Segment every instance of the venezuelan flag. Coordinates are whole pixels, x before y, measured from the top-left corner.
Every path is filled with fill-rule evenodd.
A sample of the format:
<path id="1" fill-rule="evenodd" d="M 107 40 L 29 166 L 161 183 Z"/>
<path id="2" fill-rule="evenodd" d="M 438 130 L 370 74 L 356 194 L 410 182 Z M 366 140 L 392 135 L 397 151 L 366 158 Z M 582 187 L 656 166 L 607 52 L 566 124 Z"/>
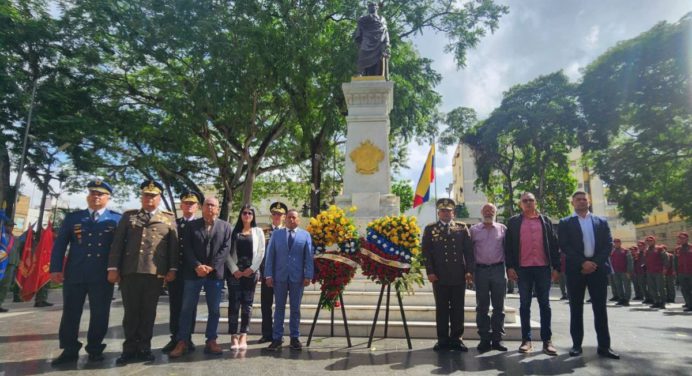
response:
<path id="1" fill-rule="evenodd" d="M 418 183 L 415 192 L 413 204 L 413 209 L 420 205 L 429 200 L 430 196 L 430 187 L 435 178 L 434 163 L 435 150 L 435 146 L 436 145 L 432 144 L 426 161 Z"/>

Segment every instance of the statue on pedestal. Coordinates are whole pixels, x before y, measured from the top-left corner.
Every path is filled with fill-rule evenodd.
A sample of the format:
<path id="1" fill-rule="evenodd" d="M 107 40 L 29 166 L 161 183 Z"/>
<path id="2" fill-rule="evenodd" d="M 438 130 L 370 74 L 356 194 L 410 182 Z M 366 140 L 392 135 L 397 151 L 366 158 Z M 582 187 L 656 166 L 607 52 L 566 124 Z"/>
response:
<path id="1" fill-rule="evenodd" d="M 371 1 L 368 4 L 368 14 L 359 18 L 357 24 L 357 28 L 353 36 L 355 41 L 359 47 L 357 66 L 359 74 L 365 76 L 388 76 L 388 63 L 390 42 L 385 18 L 377 14 L 378 5 Z"/>

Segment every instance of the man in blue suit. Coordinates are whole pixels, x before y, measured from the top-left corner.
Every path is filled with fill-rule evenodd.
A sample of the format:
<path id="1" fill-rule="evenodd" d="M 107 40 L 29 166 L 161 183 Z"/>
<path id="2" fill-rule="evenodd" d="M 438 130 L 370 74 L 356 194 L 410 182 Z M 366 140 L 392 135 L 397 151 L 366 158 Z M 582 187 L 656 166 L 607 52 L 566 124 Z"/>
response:
<path id="1" fill-rule="evenodd" d="M 115 229 L 121 217 L 120 213 L 105 208 L 112 193 L 112 187 L 104 181 L 98 179 L 88 183 L 87 209 L 73 212 L 67 215 L 62 224 L 52 250 L 50 268 L 52 282 L 63 283 L 63 311 L 59 332 L 60 347 L 64 352 L 51 362 L 54 366 L 77 361 L 82 343 L 78 341 L 79 326 L 86 296 L 89 298 L 90 317 L 86 348 L 89 362 L 103 361 L 103 351 L 106 345 L 102 343 L 108 328 L 109 314 L 114 285 L 107 282 L 107 269 L 108 257 Z"/>
<path id="2" fill-rule="evenodd" d="M 265 266 L 266 284 L 274 289 L 275 307 L 272 342 L 267 349 L 271 351 L 277 351 L 282 347 L 285 311 L 287 295 L 290 295 L 290 348 L 301 351 L 302 346 L 299 340 L 300 308 L 304 287 L 309 285 L 314 273 L 313 248 L 310 234 L 305 230 L 298 228 L 299 222 L 299 215 L 295 208 L 287 211 L 285 222 L 285 228 L 277 229 L 273 233 L 266 251 Z"/>
<path id="3" fill-rule="evenodd" d="M 610 261 L 610 255 L 613 243 L 610 230 L 607 221 L 603 218 L 592 215 L 589 210 L 590 204 L 588 194 L 583 191 L 577 191 L 572 196 L 572 202 L 575 212 L 572 216 L 561 219 L 558 226 L 558 237 L 561 250 L 566 254 L 566 273 L 570 307 L 570 333 L 572 337 L 573 346 L 569 353 L 571 357 L 582 355 L 582 342 L 584 333 L 583 324 L 583 304 L 586 287 L 588 288 L 591 299 L 598 344 L 597 352 L 600 356 L 613 359 L 619 359 L 619 355 L 611 350 L 606 307 L 608 276 L 611 272 Z"/>

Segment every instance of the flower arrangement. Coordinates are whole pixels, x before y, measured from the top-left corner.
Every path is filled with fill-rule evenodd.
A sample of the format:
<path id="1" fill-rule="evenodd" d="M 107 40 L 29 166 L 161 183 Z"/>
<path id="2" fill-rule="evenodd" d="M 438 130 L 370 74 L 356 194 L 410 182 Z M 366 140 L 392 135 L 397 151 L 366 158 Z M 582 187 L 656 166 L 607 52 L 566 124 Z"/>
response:
<path id="1" fill-rule="evenodd" d="M 315 275 L 312 283 L 319 281 L 321 286 L 322 296 L 320 303 L 321 308 L 333 309 L 341 293 L 350 282 L 354 275 L 357 267 L 357 253 L 360 248 L 360 242 L 356 227 L 353 221 L 342 209 L 333 205 L 321 212 L 315 217 L 310 219 L 307 231 L 311 234 L 315 251 L 314 261 L 315 265 Z M 351 212 L 357 210 L 352 206 Z"/>
<path id="2" fill-rule="evenodd" d="M 410 281 L 401 280 L 413 271 L 416 275 L 412 278 L 420 284 L 422 283 L 422 273 L 420 273 L 421 260 L 420 239 L 420 230 L 415 217 L 411 216 L 400 215 L 383 217 L 372 221 L 368 224 L 366 238 L 362 240 L 362 247 L 360 257 L 360 264 L 364 275 L 370 279 L 382 284 L 397 283 L 397 288 L 402 287 L 410 290 Z"/>

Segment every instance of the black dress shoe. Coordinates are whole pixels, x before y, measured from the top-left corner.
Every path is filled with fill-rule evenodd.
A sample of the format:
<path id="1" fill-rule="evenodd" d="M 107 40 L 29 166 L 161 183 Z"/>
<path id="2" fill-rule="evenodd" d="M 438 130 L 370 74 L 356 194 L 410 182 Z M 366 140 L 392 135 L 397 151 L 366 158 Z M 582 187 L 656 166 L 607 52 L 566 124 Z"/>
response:
<path id="1" fill-rule="evenodd" d="M 597 352 L 599 356 L 608 358 L 613 359 L 620 359 L 620 356 L 610 348 L 598 348 Z"/>
<path id="2" fill-rule="evenodd" d="M 502 351 L 506 351 L 509 349 L 503 345 L 502 345 L 501 341 L 493 341 L 491 345 L 491 347 L 493 350 Z"/>
<path id="3" fill-rule="evenodd" d="M 99 362 L 104 360 L 105 358 L 103 354 L 101 353 L 90 353 L 88 356 L 88 361 L 91 362 Z"/>
<path id="4" fill-rule="evenodd" d="M 612 298 L 608 300 L 610 301 L 619 301 L 621 300 L 617 297 L 612 297 Z"/>
<path id="5" fill-rule="evenodd" d="M 164 353 L 168 353 L 174 349 L 178 342 L 172 339 L 160 350 Z"/>
<path id="6" fill-rule="evenodd" d="M 0 308 L 0 313 L 3 313 L 8 312 L 8 309 L 1 307 Z"/>
<path id="7" fill-rule="evenodd" d="M 438 352 L 441 351 L 445 351 L 449 350 L 449 346 L 448 345 L 443 343 L 438 342 L 433 346 L 433 350 Z"/>
<path id="8" fill-rule="evenodd" d="M 273 340 L 271 344 L 265 349 L 271 351 L 276 351 L 280 350 L 282 345 L 282 341 L 275 341 Z"/>
<path id="9" fill-rule="evenodd" d="M 644 304 L 653 304 L 654 302 L 652 300 L 648 299 L 645 299 L 641 302 Z"/>
<path id="10" fill-rule="evenodd" d="M 136 360 L 137 358 L 137 354 L 135 353 L 127 353 L 123 352 L 116 360 L 116 365 L 125 365 Z"/>
<path id="11" fill-rule="evenodd" d="M 562 295 L 560 299 L 561 300 L 566 300 L 569 298 L 565 295 Z"/>
<path id="12" fill-rule="evenodd" d="M 291 338 L 290 343 L 290 348 L 294 350 L 301 351 L 302 349 L 302 345 L 298 338 Z"/>
<path id="13" fill-rule="evenodd" d="M 576 347 L 572 347 L 569 352 L 569 355 L 573 357 L 582 355 L 582 351 L 583 352 L 581 347 L 578 347 L 574 346 Z"/>
<path id="14" fill-rule="evenodd" d="M 492 349 L 490 341 L 486 340 L 481 340 L 477 347 L 478 352 L 480 353 L 484 353 L 489 351 Z"/>
<path id="15" fill-rule="evenodd" d="M 52 366 L 56 366 L 70 363 L 74 363 L 78 361 L 79 356 L 77 352 L 71 352 L 63 351 L 58 357 L 54 359 L 51 363 Z"/>
<path id="16" fill-rule="evenodd" d="M 683 309 L 683 312 L 692 312 L 692 308 L 687 307 Z"/>
<path id="17" fill-rule="evenodd" d="M 41 301 L 43 302 L 36 302 L 34 305 L 34 307 L 48 307 L 53 306 L 53 304 L 46 301 Z"/>
<path id="18" fill-rule="evenodd" d="M 147 351 L 141 351 L 137 353 L 137 358 L 138 360 L 146 362 L 150 362 L 155 360 L 155 357 L 150 350 L 145 350 Z"/>
<path id="19" fill-rule="evenodd" d="M 626 300 L 624 301 L 623 301 L 621 305 L 626 307 L 630 306 L 630 302 Z"/>
<path id="20" fill-rule="evenodd" d="M 187 350 L 189 351 L 187 352 L 194 352 L 195 350 L 195 344 L 190 340 L 189 339 L 187 346 L 188 346 Z"/>
<path id="21" fill-rule="evenodd" d="M 456 341 L 452 343 L 451 342 L 450 349 L 454 351 L 468 352 L 468 347 L 462 342 L 464 341 Z"/>
<path id="22" fill-rule="evenodd" d="M 259 344 L 270 342 L 272 341 L 272 338 L 268 337 L 262 337 L 256 342 Z"/>

